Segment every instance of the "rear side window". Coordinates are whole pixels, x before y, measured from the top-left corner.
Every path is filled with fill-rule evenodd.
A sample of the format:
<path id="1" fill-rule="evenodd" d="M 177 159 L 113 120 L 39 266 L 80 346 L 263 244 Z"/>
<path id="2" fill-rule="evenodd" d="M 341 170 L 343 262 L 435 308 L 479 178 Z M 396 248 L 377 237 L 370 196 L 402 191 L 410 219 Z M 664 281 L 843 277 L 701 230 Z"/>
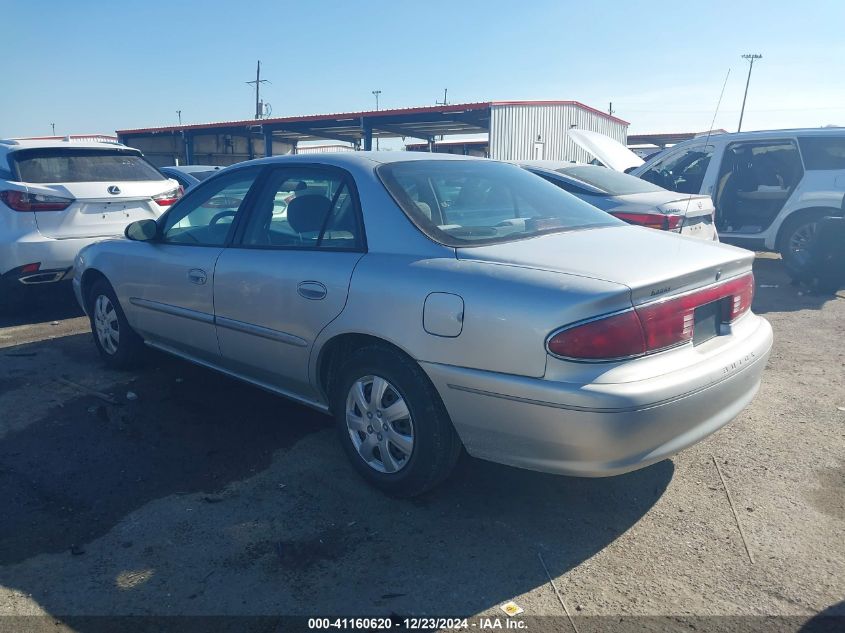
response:
<path id="1" fill-rule="evenodd" d="M 137 152 L 117 149 L 113 150 L 58 148 L 48 148 L 33 150 L 21 150 L 12 154 L 11 160 L 19 181 L 35 183 L 145 181 L 156 181 L 165 180 L 164 176 L 160 173 Z"/>
<path id="2" fill-rule="evenodd" d="M 363 247 L 363 233 L 359 217 L 357 199 L 347 177 L 343 172 L 315 167 L 292 166 L 273 169 L 262 192 L 253 208 L 241 240 L 243 246 L 252 247 L 290 249 L 304 248 L 360 251 Z"/>
<path id="3" fill-rule="evenodd" d="M 809 137 L 799 138 L 799 144 L 806 170 L 845 170 L 845 136 L 840 137 Z"/>

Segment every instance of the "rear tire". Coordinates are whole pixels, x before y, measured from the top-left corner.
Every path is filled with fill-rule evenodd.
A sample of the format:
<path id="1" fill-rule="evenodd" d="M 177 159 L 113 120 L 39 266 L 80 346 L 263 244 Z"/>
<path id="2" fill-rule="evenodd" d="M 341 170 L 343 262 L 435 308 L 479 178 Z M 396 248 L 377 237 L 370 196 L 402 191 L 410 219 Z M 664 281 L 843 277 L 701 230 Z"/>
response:
<path id="1" fill-rule="evenodd" d="M 823 213 L 800 213 L 787 219 L 782 226 L 780 234 L 780 253 L 788 272 L 794 279 L 803 280 L 803 276 L 807 273 L 811 258 L 808 248 L 812 240 L 818 221 L 823 217 Z"/>
<path id="2" fill-rule="evenodd" d="M 389 494 L 400 497 L 412 497 L 423 493 L 435 487 L 450 475 L 461 452 L 461 444 L 438 392 L 417 363 L 397 350 L 381 345 L 371 345 L 357 350 L 340 362 L 332 390 L 332 408 L 340 441 L 354 467 L 367 482 Z"/>
<path id="3" fill-rule="evenodd" d="M 130 326 L 111 286 L 105 279 L 98 279 L 93 284 L 88 293 L 87 309 L 95 345 L 101 357 L 108 366 L 117 369 L 127 369 L 137 366 L 142 359 L 144 350 L 143 340 Z"/>

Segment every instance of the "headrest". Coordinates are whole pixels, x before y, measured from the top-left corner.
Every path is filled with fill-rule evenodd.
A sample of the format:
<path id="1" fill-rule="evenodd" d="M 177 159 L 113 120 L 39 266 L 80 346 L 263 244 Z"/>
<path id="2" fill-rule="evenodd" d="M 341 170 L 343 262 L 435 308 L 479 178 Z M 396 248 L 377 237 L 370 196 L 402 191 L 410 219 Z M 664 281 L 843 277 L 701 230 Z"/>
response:
<path id="1" fill-rule="evenodd" d="M 326 196 L 310 194 L 295 197 L 287 206 L 287 219 L 292 229 L 298 233 L 316 232 L 321 229 L 330 209 L 331 201 Z"/>

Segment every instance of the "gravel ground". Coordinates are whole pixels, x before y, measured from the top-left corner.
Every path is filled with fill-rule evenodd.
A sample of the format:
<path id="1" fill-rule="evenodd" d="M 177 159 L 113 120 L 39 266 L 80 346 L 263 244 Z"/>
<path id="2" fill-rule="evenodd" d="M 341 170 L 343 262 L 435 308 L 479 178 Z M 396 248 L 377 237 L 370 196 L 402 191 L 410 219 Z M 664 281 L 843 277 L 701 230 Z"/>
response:
<path id="1" fill-rule="evenodd" d="M 25 315 L 0 317 L 0 616 L 0 630 L 94 630 L 96 622 L 79 616 L 318 615 L 503 615 L 498 605 L 514 599 L 532 630 L 572 630 L 564 605 L 579 631 L 598 630 L 626 618 L 645 629 L 665 626 L 636 616 L 668 616 L 686 630 L 702 616 L 722 616 L 725 627 L 746 630 L 762 622 L 792 631 L 817 614 L 845 615 L 845 297 L 812 296 L 789 284 L 778 259 L 761 255 L 756 264 L 758 290 L 754 309 L 771 320 L 777 337 L 759 396 L 735 421 L 705 441 L 673 458 L 627 476 L 596 480 L 547 476 L 464 458 L 455 477 L 439 490 L 412 501 L 394 501 L 363 485 L 348 464 L 325 416 L 205 370 L 156 354 L 137 373 L 107 371 L 98 360 L 84 319 L 68 295 L 46 297 Z M 238 630 L 278 630 L 266 620 L 239 619 Z M 777 621 L 749 618 L 762 615 L 791 616 Z M 733 514 L 719 470 L 735 505 Z"/>

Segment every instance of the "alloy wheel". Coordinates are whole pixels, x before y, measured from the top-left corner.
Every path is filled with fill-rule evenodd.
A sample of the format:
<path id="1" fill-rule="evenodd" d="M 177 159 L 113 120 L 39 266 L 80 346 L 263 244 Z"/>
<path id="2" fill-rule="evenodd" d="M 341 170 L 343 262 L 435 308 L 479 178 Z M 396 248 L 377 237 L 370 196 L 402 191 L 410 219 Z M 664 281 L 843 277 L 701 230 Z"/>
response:
<path id="1" fill-rule="evenodd" d="M 805 265 L 809 259 L 809 253 L 807 249 L 816 232 L 817 222 L 808 222 L 795 230 L 791 235 L 789 239 L 788 247 L 794 259 L 802 265 Z"/>

